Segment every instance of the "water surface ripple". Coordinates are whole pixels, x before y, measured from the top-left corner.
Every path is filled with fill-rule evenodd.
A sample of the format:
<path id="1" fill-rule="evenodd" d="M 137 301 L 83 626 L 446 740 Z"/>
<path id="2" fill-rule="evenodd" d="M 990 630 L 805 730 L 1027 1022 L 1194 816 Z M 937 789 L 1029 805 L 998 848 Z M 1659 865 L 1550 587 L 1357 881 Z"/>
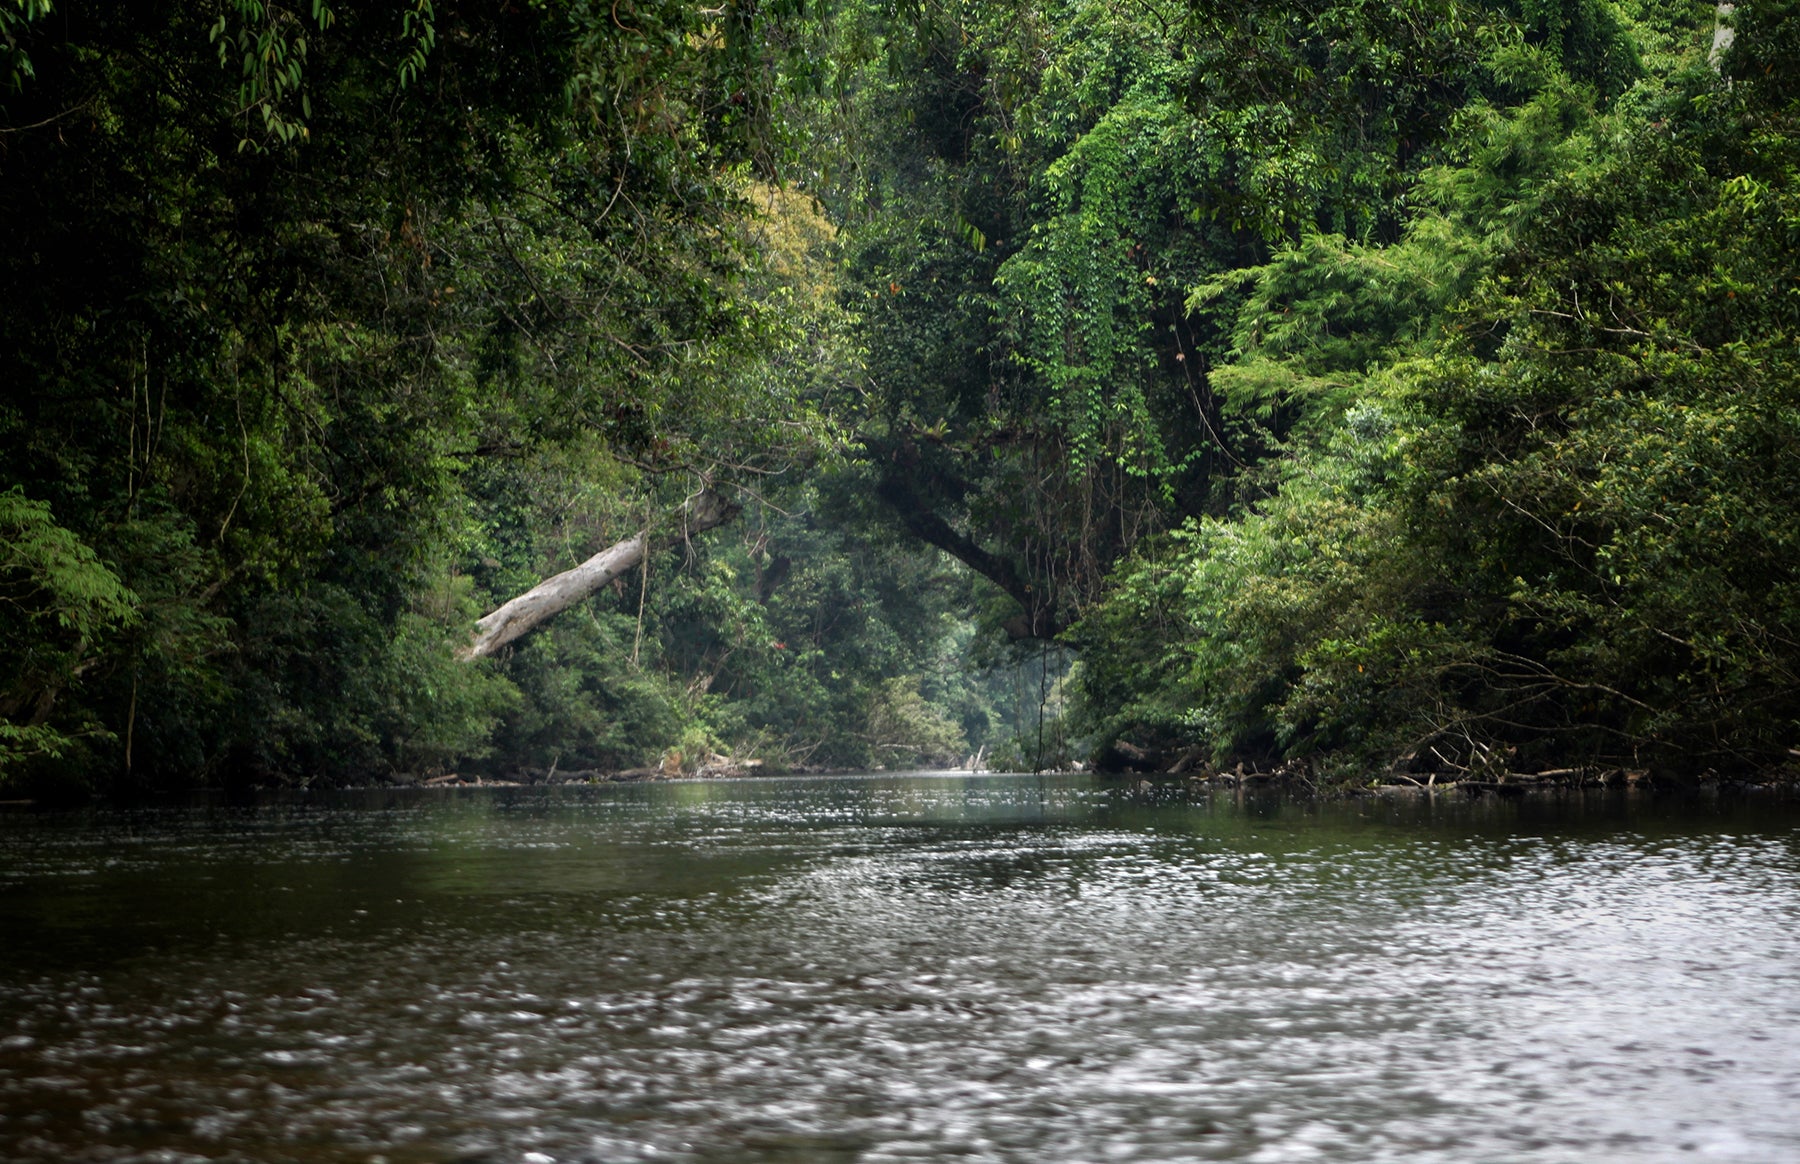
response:
<path id="1" fill-rule="evenodd" d="M 0 1158 L 11 1161 L 765 1162 L 860 1161 L 1800 1161 L 1800 814 L 1782 804 L 1602 796 L 1482 803 L 1259 801 L 1083 777 L 886 777 L 299 797 L 273 803 L 0 816 Z"/>

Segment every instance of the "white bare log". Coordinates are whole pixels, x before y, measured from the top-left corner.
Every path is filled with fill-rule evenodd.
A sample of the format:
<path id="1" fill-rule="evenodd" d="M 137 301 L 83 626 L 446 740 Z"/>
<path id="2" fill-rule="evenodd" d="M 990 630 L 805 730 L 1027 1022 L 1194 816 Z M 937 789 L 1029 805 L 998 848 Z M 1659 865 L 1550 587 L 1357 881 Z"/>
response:
<path id="1" fill-rule="evenodd" d="M 642 564 L 649 542 L 648 533 L 641 533 L 606 548 L 574 568 L 551 577 L 478 620 L 472 641 L 458 653 L 464 661 L 490 656 L 558 614 L 580 603 L 616 578 Z M 692 498 L 682 511 L 684 535 L 709 529 L 725 522 L 737 513 L 739 508 L 709 489 Z"/>

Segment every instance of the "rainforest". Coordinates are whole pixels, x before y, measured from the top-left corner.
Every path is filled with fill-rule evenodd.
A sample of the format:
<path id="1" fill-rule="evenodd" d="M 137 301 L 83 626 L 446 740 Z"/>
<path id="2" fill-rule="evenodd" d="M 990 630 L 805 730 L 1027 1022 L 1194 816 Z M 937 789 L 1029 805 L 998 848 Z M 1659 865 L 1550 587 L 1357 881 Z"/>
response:
<path id="1" fill-rule="evenodd" d="M 1800 3 L 1779 0 L 724 0 L 716 7 L 659 0 L 0 0 L 0 794 L 933 767 L 1279 773 L 1320 786 L 1616 775 L 1685 781 L 1791 776 L 1800 743 Z"/>

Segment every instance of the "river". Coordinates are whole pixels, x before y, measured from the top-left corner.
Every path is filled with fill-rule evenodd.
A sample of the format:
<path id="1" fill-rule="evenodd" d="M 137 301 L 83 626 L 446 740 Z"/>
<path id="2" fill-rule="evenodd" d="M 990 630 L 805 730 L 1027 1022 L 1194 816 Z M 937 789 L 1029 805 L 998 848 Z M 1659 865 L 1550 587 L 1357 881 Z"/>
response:
<path id="1" fill-rule="evenodd" d="M 1686 798 L 1633 793 L 1309 802 L 1074 776 L 913 776 L 295 795 L 263 801 L 0 814 L 0 1158 L 9 1161 L 727 1162 L 970 1161 L 1800 1161 L 1800 810 L 1769 795 Z"/>

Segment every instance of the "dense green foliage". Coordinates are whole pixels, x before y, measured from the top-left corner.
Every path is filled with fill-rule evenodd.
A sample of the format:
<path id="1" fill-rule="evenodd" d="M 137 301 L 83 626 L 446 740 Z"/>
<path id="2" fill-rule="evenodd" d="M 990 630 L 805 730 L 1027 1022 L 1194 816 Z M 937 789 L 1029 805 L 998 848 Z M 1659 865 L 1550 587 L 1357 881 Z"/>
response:
<path id="1" fill-rule="evenodd" d="M 505 677 L 456 664 L 449 653 L 488 586 L 541 567 L 557 530 L 508 528 L 509 496 L 568 470 L 591 473 L 617 513 L 746 446 L 779 459 L 785 450 L 759 431 L 797 423 L 807 410 L 796 395 L 749 397 L 772 384 L 738 355 L 781 341 L 789 327 L 736 289 L 754 265 L 739 167 L 763 145 L 740 104 L 762 67 L 678 6 L 394 4 L 290 9 L 246 1 L 221 6 L 72 4 L 23 8 L 6 29 L 21 76 L 7 96 L 0 216 L 10 388 L 0 408 L 0 472 L 11 489 L 6 584 L 21 597 L 6 628 L 5 652 L 30 664 L 5 678 L 0 710 L 32 752 L 61 753 L 88 775 L 331 775 L 406 768 L 481 749 L 495 720 L 518 702 Z M 66 627 L 50 647 L 36 625 L 54 614 Z"/>
<path id="2" fill-rule="evenodd" d="M 1346 775 L 1391 762 L 1420 771 L 1597 764 L 1699 768 L 1781 763 L 1796 742 L 1792 450 L 1794 96 L 1783 65 L 1794 15 L 1780 2 L 1739 6 L 1731 50 L 1710 61 L 1716 12 L 1600 3 L 1337 2 L 1122 8 L 1080 3 L 939 6 L 850 17 L 846 44 L 882 43 L 881 62 L 837 108 L 870 144 L 833 196 L 848 225 L 872 381 L 864 471 L 910 531 L 960 557 L 1016 600 L 1015 636 L 1060 634 L 1080 648 L 1075 725 L 1112 760 L 1321 758 Z"/>
<path id="3" fill-rule="evenodd" d="M 1196 310 L 1240 287 L 1231 364 L 1214 373 L 1214 388 L 1297 410 L 1278 461 L 1244 477 L 1256 490 L 1226 513 L 1192 522 L 1134 561 L 1079 630 L 1088 651 L 1082 691 L 1106 727 L 1204 743 L 1218 755 L 1334 756 L 1347 774 L 1384 761 L 1419 770 L 1537 769 L 1586 764 L 1734 770 L 1782 762 L 1800 736 L 1796 646 L 1795 339 L 1800 327 L 1797 109 L 1772 72 L 1758 75 L 1747 18 L 1720 80 L 1704 63 L 1711 22 L 1665 40 L 1661 68 L 1609 102 L 1543 52 L 1520 56 L 1511 99 L 1471 103 L 1436 165 L 1419 175 L 1403 235 L 1390 243 L 1313 234 L 1194 294 Z"/>
<path id="4" fill-rule="evenodd" d="M 1067 3 L 967 5 L 845 16 L 847 45 L 884 44 L 884 54 L 835 109 L 849 139 L 871 143 L 829 196 L 851 228 L 850 277 L 858 283 L 874 393 L 863 428 L 874 483 L 918 535 L 957 555 L 1010 594 L 1023 609 L 1015 634 L 1055 634 L 1104 590 L 1107 570 L 1144 535 L 1222 504 L 1239 467 L 1274 451 L 1262 426 L 1226 430 L 1249 411 L 1292 413 L 1272 389 L 1256 400 L 1220 393 L 1214 367 L 1232 360 L 1235 293 L 1197 311 L 1188 292 L 1323 230 L 1373 244 L 1397 239 L 1423 173 L 1439 160 L 1453 122 L 1475 103 L 1508 97 L 1536 62 L 1563 56 L 1596 93 L 1610 96 L 1630 81 L 1638 62 L 1606 7 L 1593 2 L 1551 6 L 1523 18 L 1460 2 L 1122 9 L 1079 0 Z"/>
<path id="5" fill-rule="evenodd" d="M 786 762 L 946 761 L 987 728 L 992 701 L 942 655 L 967 630 L 949 612 L 968 602 L 936 557 L 844 540 L 819 525 L 819 486 L 795 470 L 832 461 L 845 442 L 819 410 L 858 365 L 834 291 L 834 233 L 805 198 L 757 183 L 790 153 L 771 115 L 779 92 L 805 91 L 804 21 L 793 7 L 455 3 L 119 5 L 0 3 L 10 80 L 0 100 L 0 324 L 9 342 L 9 390 L 0 405 L 0 655 L 19 662 L 0 678 L 0 771 L 65 776 L 95 785 L 354 779 L 461 768 L 689 766 L 719 749 Z M 481 610 L 651 524 L 708 481 L 770 499 L 745 537 L 683 544 L 494 663 L 462 664 L 453 655 Z"/>
<path id="6" fill-rule="evenodd" d="M 12 373 L 0 409 L 0 657 L 0 770 L 147 783 L 699 764 L 718 753 L 782 764 L 947 763 L 985 746 L 1031 768 L 1075 757 L 1319 759 L 1334 770 L 1773 765 L 1800 744 L 1794 471 L 1800 217 L 1792 4 L 1739 4 L 1734 44 L 1711 61 L 1715 10 L 1593 0 L 1432 0 L 1113 6 L 1087 0 L 947 4 L 369 3 L 146 5 L 0 0 L 0 316 Z M 455 659 L 477 614 L 665 517 L 703 485 L 731 489 L 745 513 L 728 528 L 673 544 L 492 662 Z"/>

